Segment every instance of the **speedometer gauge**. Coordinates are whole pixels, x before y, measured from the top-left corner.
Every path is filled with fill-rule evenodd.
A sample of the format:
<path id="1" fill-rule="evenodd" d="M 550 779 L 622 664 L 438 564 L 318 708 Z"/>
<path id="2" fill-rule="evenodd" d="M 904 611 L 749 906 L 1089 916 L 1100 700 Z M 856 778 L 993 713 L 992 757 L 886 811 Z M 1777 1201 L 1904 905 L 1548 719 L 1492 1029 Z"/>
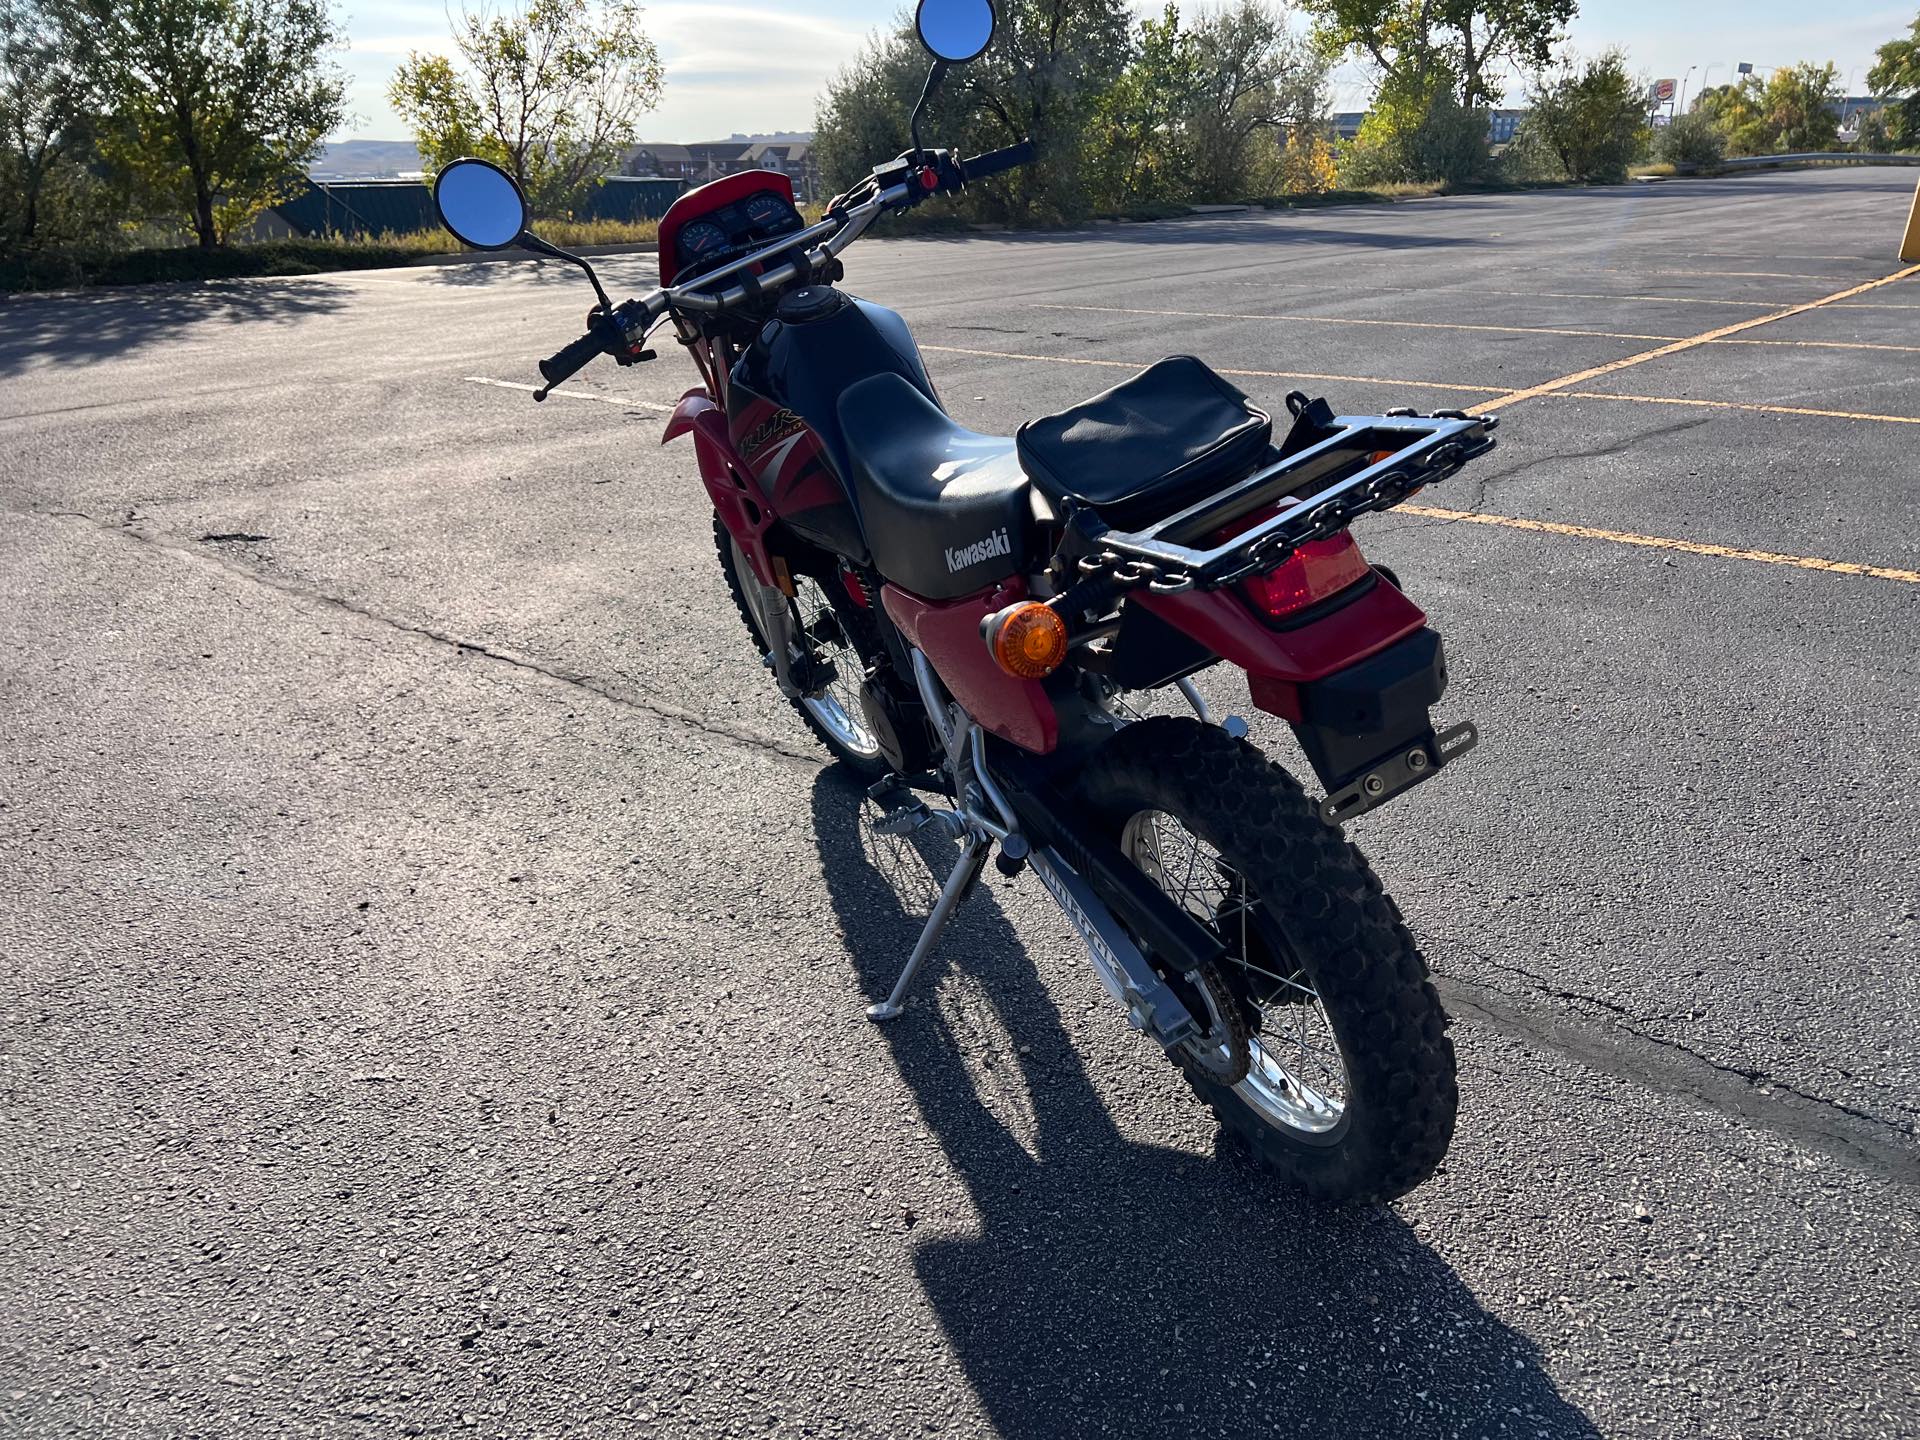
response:
<path id="1" fill-rule="evenodd" d="M 709 221 L 697 221 L 682 227 L 677 240 L 677 247 L 682 263 L 690 263 L 710 257 L 728 247 L 729 237 L 720 226 Z"/>
<path id="2" fill-rule="evenodd" d="M 789 226 L 796 217 L 792 207 L 779 196 L 771 192 L 762 192 L 746 200 L 745 206 L 746 215 L 755 228 L 762 231 L 773 231 Z"/>

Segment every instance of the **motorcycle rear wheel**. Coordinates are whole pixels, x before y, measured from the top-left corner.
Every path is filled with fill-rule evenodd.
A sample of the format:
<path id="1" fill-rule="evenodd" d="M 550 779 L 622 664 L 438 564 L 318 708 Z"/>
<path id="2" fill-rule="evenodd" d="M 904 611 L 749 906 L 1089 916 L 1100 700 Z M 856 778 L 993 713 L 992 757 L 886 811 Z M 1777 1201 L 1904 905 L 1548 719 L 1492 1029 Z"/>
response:
<path id="1" fill-rule="evenodd" d="M 1097 753 L 1078 781 L 1078 796 L 1144 874 L 1222 939 L 1228 952 L 1220 966 L 1252 1031 L 1250 1068 L 1238 1083 L 1222 1084 L 1191 1056 L 1176 1060 L 1194 1091 L 1263 1166 L 1307 1192 L 1332 1202 L 1367 1203 L 1397 1198 L 1430 1177 L 1447 1152 L 1457 1111 L 1455 1059 L 1444 1014 L 1412 937 L 1361 854 L 1317 814 L 1294 779 L 1251 745 L 1192 718 L 1156 717 L 1127 726 Z"/>

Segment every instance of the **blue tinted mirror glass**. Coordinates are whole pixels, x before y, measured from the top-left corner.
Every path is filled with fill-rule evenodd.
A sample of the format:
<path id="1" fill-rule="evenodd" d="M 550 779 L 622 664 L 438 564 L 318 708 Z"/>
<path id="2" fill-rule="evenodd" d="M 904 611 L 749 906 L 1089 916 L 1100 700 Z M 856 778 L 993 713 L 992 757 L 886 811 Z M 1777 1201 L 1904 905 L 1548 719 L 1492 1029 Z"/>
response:
<path id="1" fill-rule="evenodd" d="M 943 61 L 963 62 L 975 59 L 987 48 L 994 32 L 996 17 L 991 0 L 920 0 L 916 20 L 919 36 L 926 49 Z"/>
<path id="2" fill-rule="evenodd" d="M 435 205 L 443 225 L 465 244 L 480 249 L 497 249 L 512 245 L 526 228 L 528 218 L 524 200 L 512 179 L 488 162 L 464 158 L 441 170 L 434 189 Z"/>

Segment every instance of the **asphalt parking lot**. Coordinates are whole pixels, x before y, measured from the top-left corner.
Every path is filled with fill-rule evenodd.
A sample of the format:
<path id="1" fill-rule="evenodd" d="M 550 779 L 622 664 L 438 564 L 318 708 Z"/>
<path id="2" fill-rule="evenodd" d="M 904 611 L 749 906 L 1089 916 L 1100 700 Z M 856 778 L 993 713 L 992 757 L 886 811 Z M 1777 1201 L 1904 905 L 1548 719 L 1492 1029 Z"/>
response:
<path id="1" fill-rule="evenodd" d="M 9 1436 L 1375 1436 L 1920 1435 L 1920 961 L 1915 638 L 1920 631 L 1920 280 L 1894 259 L 1915 173 L 1868 169 L 857 247 L 847 287 L 904 311 L 956 416 L 1001 433 L 1173 351 L 1200 354 L 1267 403 L 1301 387 L 1354 414 L 1396 405 L 1490 407 L 1503 417 L 1497 453 L 1358 535 L 1444 630 L 1455 681 L 1442 712 L 1481 725 L 1477 755 L 1355 827 L 1441 978 L 1463 1067 L 1461 1130 L 1444 1171 L 1390 1210 L 1326 1213 L 1276 1190 L 1236 1155 L 1102 997 L 1037 886 L 999 882 L 970 902 L 910 1016 L 882 1031 L 861 1015 L 911 945 L 916 885 L 865 863 L 854 788 L 826 767 L 756 665 L 721 585 L 690 451 L 657 443 L 690 365 L 594 369 L 536 409 L 532 363 L 574 336 L 590 297 L 574 273 L 529 261 L 5 301 L 0 321 L 0 1431 Z M 650 261 L 608 261 L 609 288 L 649 288 Z M 1215 698 L 1251 715 L 1237 677 L 1219 675 Z"/>

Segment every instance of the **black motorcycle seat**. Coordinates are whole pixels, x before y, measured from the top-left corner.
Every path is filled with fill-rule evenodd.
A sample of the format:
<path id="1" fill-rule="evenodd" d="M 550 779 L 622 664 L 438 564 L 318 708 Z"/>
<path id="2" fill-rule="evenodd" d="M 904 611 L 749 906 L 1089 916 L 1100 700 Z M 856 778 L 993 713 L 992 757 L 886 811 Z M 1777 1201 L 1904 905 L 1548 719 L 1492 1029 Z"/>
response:
<path id="1" fill-rule="evenodd" d="M 874 564 L 884 578 L 925 599 L 942 600 L 963 597 L 1018 572 L 1026 559 L 1032 516 L 1030 487 L 1012 439 L 978 434 L 956 424 L 917 388 L 896 373 L 870 375 L 845 389 L 836 406 L 850 462 L 852 490 Z"/>
<path id="2" fill-rule="evenodd" d="M 1061 512 L 1077 505 L 1091 506 L 1106 523 L 1120 529 L 1136 528 L 1172 514 L 1252 470 L 1268 456 L 1273 420 L 1235 387 L 1192 356 L 1174 356 L 1158 362 L 1112 388 L 1064 411 L 1028 422 L 1017 433 L 1018 456 L 1040 492 Z"/>

